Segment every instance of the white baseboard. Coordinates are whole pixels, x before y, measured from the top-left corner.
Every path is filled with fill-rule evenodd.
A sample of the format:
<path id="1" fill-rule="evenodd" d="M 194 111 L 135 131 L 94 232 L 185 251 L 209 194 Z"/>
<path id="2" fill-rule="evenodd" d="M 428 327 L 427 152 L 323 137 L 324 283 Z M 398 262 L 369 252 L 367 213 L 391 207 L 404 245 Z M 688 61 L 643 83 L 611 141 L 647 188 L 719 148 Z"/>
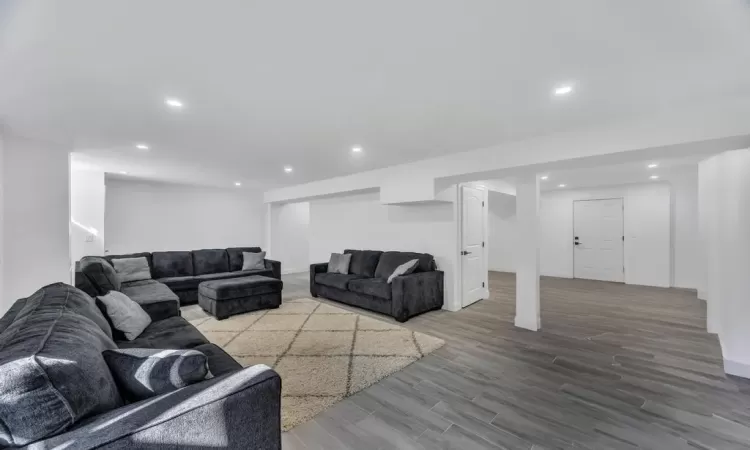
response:
<path id="1" fill-rule="evenodd" d="M 291 269 L 285 269 L 281 271 L 281 274 L 286 275 L 290 274 L 305 273 L 308 271 L 303 269 L 297 269 L 293 268 Z"/>
<path id="2" fill-rule="evenodd" d="M 750 379 L 750 364 L 724 359 L 724 369 L 725 373 L 736 376 Z"/>
<path id="3" fill-rule="evenodd" d="M 533 331 L 537 331 L 541 328 L 540 319 L 538 316 L 536 319 L 532 318 L 523 318 L 517 315 L 515 317 L 514 323 L 516 327 L 522 328 Z"/>

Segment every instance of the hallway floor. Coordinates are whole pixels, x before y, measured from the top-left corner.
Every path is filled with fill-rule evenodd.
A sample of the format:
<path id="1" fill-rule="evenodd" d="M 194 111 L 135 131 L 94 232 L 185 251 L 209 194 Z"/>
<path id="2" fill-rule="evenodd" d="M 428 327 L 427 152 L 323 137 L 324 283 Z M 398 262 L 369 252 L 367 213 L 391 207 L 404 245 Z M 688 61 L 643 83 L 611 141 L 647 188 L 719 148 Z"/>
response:
<path id="1" fill-rule="evenodd" d="M 283 434 L 284 449 L 486 449 L 593 449 L 672 448 L 750 449 L 750 381 L 724 376 L 718 338 L 705 332 L 705 305 L 692 292 L 581 280 L 542 278 L 542 331 L 532 332 L 513 327 L 515 275 L 492 272 L 490 276 L 491 297 L 456 313 L 437 311 L 410 320 L 403 325 L 447 340 L 445 347 L 336 405 L 311 421 Z M 285 276 L 284 298 L 310 296 L 306 274 Z"/>

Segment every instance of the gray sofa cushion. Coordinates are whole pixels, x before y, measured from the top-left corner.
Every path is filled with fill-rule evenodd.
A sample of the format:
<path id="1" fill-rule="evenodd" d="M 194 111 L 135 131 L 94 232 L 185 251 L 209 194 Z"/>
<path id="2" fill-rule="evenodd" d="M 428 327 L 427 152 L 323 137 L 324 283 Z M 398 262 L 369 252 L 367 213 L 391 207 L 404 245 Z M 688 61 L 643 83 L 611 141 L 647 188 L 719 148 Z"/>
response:
<path id="1" fill-rule="evenodd" d="M 186 320 L 180 316 L 170 317 L 170 318 L 151 323 L 143 332 L 139 337 L 132 341 L 117 341 L 116 343 L 119 348 L 142 348 L 165 349 L 178 349 L 193 348 L 208 343 L 207 339 L 192 325 Z"/>
<path id="2" fill-rule="evenodd" d="M 193 275 L 199 275 L 225 272 L 229 272 L 229 260 L 227 251 L 224 249 L 207 249 L 192 251 Z"/>
<path id="3" fill-rule="evenodd" d="M 155 349 L 134 348 L 128 349 L 105 350 L 102 355 L 122 392 L 124 396 L 133 401 L 141 400 L 173 391 L 206 379 L 208 373 L 207 356 L 198 351 L 190 349 Z"/>
<path id="4" fill-rule="evenodd" d="M 157 280 L 165 285 L 170 289 L 174 291 L 197 290 L 198 286 L 201 281 L 200 276 L 181 276 L 179 277 L 173 277 L 161 278 Z"/>
<path id="5" fill-rule="evenodd" d="M 241 271 L 243 264 L 243 252 L 259 253 L 262 251 L 260 247 L 237 247 L 235 248 L 227 248 L 227 252 L 229 259 L 229 271 Z"/>
<path id="6" fill-rule="evenodd" d="M 152 254 L 149 252 L 140 252 L 138 253 L 127 254 L 117 255 L 106 255 L 104 258 L 111 264 L 113 264 L 113 260 L 115 259 L 132 258 L 145 257 L 148 263 L 150 270 L 153 271 L 153 265 Z"/>
<path id="7" fill-rule="evenodd" d="M 199 288 L 199 294 L 208 298 L 219 300 L 225 300 L 264 294 L 281 292 L 284 283 L 278 279 L 261 276 L 249 276 L 251 277 L 234 278 L 228 279 L 207 281 L 202 283 Z"/>
<path id="8" fill-rule="evenodd" d="M 165 301 L 179 301 L 178 297 L 167 285 L 155 280 L 142 280 L 123 284 L 120 291 L 126 295 L 131 299 L 140 305 L 146 305 L 152 303 L 157 303 Z"/>
<path id="9" fill-rule="evenodd" d="M 238 371 L 242 369 L 242 365 L 235 360 L 222 349 L 214 344 L 210 343 L 194 347 L 194 349 L 206 355 L 210 372 L 215 377 Z"/>
<path id="10" fill-rule="evenodd" d="M 330 257 L 327 269 L 327 273 L 333 273 L 348 274 L 352 256 L 351 254 L 346 254 L 332 253 Z"/>
<path id="11" fill-rule="evenodd" d="M 262 251 L 260 252 L 243 252 L 243 262 L 242 271 L 253 270 L 261 270 L 265 269 L 265 262 L 266 252 Z"/>
<path id="12" fill-rule="evenodd" d="M 346 274 L 330 273 L 319 273 L 315 275 L 315 282 L 319 284 L 343 290 L 347 290 L 349 282 L 353 280 L 365 278 L 359 275 Z"/>
<path id="13" fill-rule="evenodd" d="M 123 405 L 118 389 L 101 354 L 104 350 L 117 348 L 96 321 L 91 318 L 100 315 L 92 299 L 80 290 L 61 283 L 44 287 L 29 297 L 10 325 L 0 335 L 0 416 L 2 423 L 0 430 L 0 445 L 19 446 L 62 432 L 83 419 L 108 411 Z"/>
<path id="14" fill-rule="evenodd" d="M 150 316 L 144 311 L 140 305 L 121 292 L 117 291 L 111 291 L 107 295 L 96 297 L 105 306 L 104 310 L 109 318 L 113 328 L 122 332 L 128 340 L 132 340 L 139 336 L 151 322 Z"/>
<path id="15" fill-rule="evenodd" d="M 358 279 L 350 281 L 348 285 L 348 291 L 355 292 L 361 294 L 369 295 L 387 300 L 391 300 L 392 293 L 391 285 L 387 281 L 380 278 L 371 278 L 367 279 Z"/>
<path id="16" fill-rule="evenodd" d="M 415 273 L 435 270 L 434 259 L 433 255 L 422 253 L 402 252 L 389 251 L 382 254 L 374 274 L 374 277 L 387 279 L 394 271 L 397 267 L 413 259 L 417 259 L 419 262 L 418 266 L 414 271 Z"/>
<path id="17" fill-rule="evenodd" d="M 79 267 L 80 270 L 88 280 L 97 292 L 98 295 L 104 295 L 111 290 L 119 290 L 121 284 L 113 267 L 107 260 L 101 257 L 93 256 L 86 256 L 81 259 Z"/>
<path id="18" fill-rule="evenodd" d="M 152 274 L 154 279 L 171 277 L 188 276 L 193 276 L 193 264 L 191 251 L 169 251 L 167 252 L 152 252 L 153 268 Z"/>
<path id="19" fill-rule="evenodd" d="M 127 282 L 147 280 L 151 279 L 151 274 L 147 259 L 144 257 L 138 257 L 136 258 L 121 258 L 113 259 L 111 263 L 115 269 L 118 279 L 122 283 Z"/>
<path id="20" fill-rule="evenodd" d="M 370 278 L 374 277 L 375 273 L 380 257 L 383 252 L 379 251 L 365 250 L 355 250 L 347 249 L 343 252 L 346 254 L 352 254 L 352 257 L 349 268 L 349 274 L 359 275 Z"/>

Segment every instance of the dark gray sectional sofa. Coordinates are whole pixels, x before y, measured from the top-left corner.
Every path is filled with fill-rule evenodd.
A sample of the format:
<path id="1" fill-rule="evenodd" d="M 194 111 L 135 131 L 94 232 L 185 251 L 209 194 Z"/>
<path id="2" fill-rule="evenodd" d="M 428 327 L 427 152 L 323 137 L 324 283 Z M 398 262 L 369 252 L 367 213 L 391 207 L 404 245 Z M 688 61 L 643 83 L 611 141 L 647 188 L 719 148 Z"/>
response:
<path id="1" fill-rule="evenodd" d="M 173 297 L 174 308 L 149 309 L 153 321 L 138 338 L 132 341 L 118 341 L 107 319 L 100 311 L 91 297 L 79 289 L 60 283 L 42 288 L 28 298 L 18 300 L 0 320 L 0 448 L 27 446 L 32 449 L 155 449 L 178 448 L 281 449 L 280 409 L 281 381 L 277 373 L 263 365 L 244 368 L 218 346 L 208 342 L 198 330 L 176 313 L 178 300 Z M 128 348 L 195 349 L 206 354 L 213 378 L 161 395 L 133 403 L 127 403 L 102 356 L 104 349 Z"/>
<path id="2" fill-rule="evenodd" d="M 315 297 L 322 297 L 392 316 L 399 322 L 405 322 L 409 318 L 428 311 L 442 308 L 444 296 L 444 273 L 436 269 L 434 258 L 431 254 L 392 251 L 354 250 L 347 249 L 343 253 L 352 255 L 348 274 L 328 273 L 328 263 L 312 264 L 310 268 L 310 292 Z M 387 279 L 398 266 L 413 259 L 419 259 L 418 266 L 414 273 L 395 278 L 391 284 L 387 284 Z"/>
<path id="3" fill-rule="evenodd" d="M 204 281 L 259 275 L 281 279 L 281 262 L 265 259 L 265 270 L 242 271 L 243 259 L 242 252 L 258 253 L 262 250 L 258 247 L 236 247 L 224 249 L 210 249 L 187 251 L 148 252 L 120 255 L 108 255 L 104 257 L 88 256 L 81 259 L 76 269 L 76 286 L 92 296 L 103 295 L 113 289 L 122 292 L 148 310 L 162 309 L 175 306 L 172 300 L 179 298 L 178 306 L 198 303 L 198 288 L 200 283 Z M 152 280 L 118 283 L 111 263 L 113 259 L 146 257 L 150 269 Z"/>

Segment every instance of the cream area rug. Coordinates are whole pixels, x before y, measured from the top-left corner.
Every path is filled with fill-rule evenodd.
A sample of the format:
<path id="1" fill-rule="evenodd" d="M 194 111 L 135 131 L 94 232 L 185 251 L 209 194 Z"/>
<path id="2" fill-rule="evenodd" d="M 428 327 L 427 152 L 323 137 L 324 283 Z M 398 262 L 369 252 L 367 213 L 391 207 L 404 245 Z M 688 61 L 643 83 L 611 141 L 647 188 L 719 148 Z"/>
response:
<path id="1" fill-rule="evenodd" d="M 196 319 L 191 321 L 211 342 L 221 347 L 244 366 L 265 364 L 275 369 L 282 377 L 282 426 L 285 431 L 308 420 L 344 398 L 365 388 L 443 346 L 443 340 L 393 324 L 310 299 L 284 300 L 280 308 L 238 315 L 221 321 L 211 318 Z"/>

